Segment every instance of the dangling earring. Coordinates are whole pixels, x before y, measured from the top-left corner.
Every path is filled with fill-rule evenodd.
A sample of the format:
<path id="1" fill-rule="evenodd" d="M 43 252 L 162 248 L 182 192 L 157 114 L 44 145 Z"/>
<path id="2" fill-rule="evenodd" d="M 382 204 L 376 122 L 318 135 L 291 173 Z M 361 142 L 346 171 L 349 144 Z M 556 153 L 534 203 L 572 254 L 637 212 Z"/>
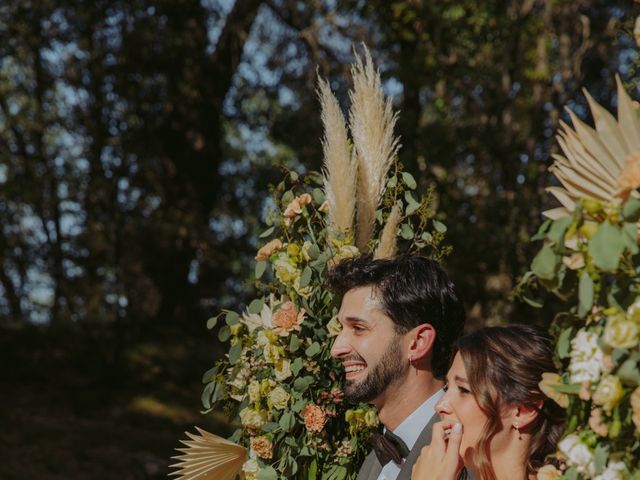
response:
<path id="1" fill-rule="evenodd" d="M 513 427 L 516 431 L 518 435 L 518 439 L 521 440 L 522 440 L 522 436 L 519 428 L 519 424 L 517 423 L 515 423 Z"/>

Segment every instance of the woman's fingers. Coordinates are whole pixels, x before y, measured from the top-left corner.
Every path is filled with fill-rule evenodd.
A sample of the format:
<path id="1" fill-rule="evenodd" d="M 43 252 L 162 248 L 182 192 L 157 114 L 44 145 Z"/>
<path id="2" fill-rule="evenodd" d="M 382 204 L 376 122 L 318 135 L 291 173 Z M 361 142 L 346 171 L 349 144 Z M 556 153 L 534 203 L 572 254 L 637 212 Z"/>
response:
<path id="1" fill-rule="evenodd" d="M 448 468 L 452 468 L 454 467 L 457 469 L 460 463 L 460 456 L 459 452 L 463 433 L 462 423 L 455 423 L 451 429 L 449 434 L 447 447 L 443 459 Z"/>
<path id="2" fill-rule="evenodd" d="M 430 445 L 432 453 L 435 458 L 442 458 L 445 452 L 446 448 L 444 437 L 444 431 L 442 422 L 435 422 L 432 428 L 432 437 Z"/>

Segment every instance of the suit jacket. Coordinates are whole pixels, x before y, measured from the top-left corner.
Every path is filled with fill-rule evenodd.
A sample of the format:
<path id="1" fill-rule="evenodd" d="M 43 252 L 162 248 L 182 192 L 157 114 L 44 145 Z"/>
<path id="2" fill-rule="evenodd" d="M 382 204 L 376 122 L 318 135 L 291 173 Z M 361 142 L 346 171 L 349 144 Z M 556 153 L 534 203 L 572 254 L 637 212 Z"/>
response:
<path id="1" fill-rule="evenodd" d="M 413 466 L 416 462 L 422 448 L 430 443 L 433 424 L 439 421 L 439 416 L 434 414 L 419 436 L 404 462 L 397 477 L 397 480 L 410 480 Z M 357 480 L 377 480 L 377 479 L 383 467 L 378 460 L 374 451 L 371 451 L 365 460 L 358 473 Z"/>
<path id="2" fill-rule="evenodd" d="M 396 479 L 397 480 L 411 480 L 412 469 L 418 458 L 423 447 L 430 444 L 431 440 L 433 424 L 440 420 L 438 415 L 434 414 L 419 436 L 404 462 Z M 377 480 L 377 479 L 383 467 L 378 460 L 374 451 L 371 451 L 365 460 L 358 473 L 357 480 Z M 474 480 L 473 476 L 467 472 L 463 477 L 467 480 Z"/>

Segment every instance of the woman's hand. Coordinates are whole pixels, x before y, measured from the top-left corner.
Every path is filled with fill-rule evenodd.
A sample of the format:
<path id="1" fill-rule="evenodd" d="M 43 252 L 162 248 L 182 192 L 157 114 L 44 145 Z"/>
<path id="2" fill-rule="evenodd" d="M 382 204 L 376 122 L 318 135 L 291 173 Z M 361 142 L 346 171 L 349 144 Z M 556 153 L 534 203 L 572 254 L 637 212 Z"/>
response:
<path id="1" fill-rule="evenodd" d="M 445 433 L 442 422 L 436 422 L 433 427 L 431 444 L 423 448 L 419 457 L 412 471 L 412 480 L 456 480 L 462 468 L 463 464 L 459 452 L 462 436 L 462 424 L 456 423 L 451 429 L 447 440 L 445 437 Z"/>

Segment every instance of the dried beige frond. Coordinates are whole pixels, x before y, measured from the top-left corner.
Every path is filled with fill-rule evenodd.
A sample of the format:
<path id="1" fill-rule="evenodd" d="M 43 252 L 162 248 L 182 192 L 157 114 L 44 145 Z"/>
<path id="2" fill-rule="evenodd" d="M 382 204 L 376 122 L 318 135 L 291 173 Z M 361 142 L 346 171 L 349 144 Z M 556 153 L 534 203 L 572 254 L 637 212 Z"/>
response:
<path id="1" fill-rule="evenodd" d="M 399 223 L 402 219 L 401 210 L 401 205 L 397 202 L 393 207 L 388 217 L 380 238 L 380 242 L 373 257 L 383 259 L 392 258 L 395 256 L 397 244 L 397 231 Z"/>
<path id="2" fill-rule="evenodd" d="M 398 139 L 394 137 L 393 130 L 398 117 L 393 112 L 390 99 L 385 99 L 381 86 L 380 74 L 375 70 L 369 51 L 365 48 L 365 63 L 356 53 L 356 61 L 351 70 L 355 88 L 350 93 L 351 105 L 349 119 L 349 125 L 355 149 L 358 167 L 357 194 L 357 225 L 356 246 L 363 252 L 372 235 L 375 221 L 375 213 L 384 190 L 387 172 L 399 147 Z"/>
<path id="3" fill-rule="evenodd" d="M 329 209 L 328 214 L 329 224 L 331 228 L 340 230 L 345 233 L 352 230 L 356 204 L 356 175 L 357 165 L 351 155 L 347 135 L 346 122 L 337 100 L 333 94 L 328 83 L 318 78 L 318 94 L 322 110 L 321 116 L 324 128 L 324 137 L 322 142 L 324 157 L 324 166 L 323 171 L 325 196 Z"/>
<path id="4" fill-rule="evenodd" d="M 169 467 L 179 469 L 168 474 L 186 480 L 234 480 L 240 472 L 247 457 L 245 448 L 216 435 L 210 433 L 196 427 L 200 435 L 184 432 L 192 441 L 180 440 L 188 448 L 177 448 L 183 455 L 171 457 L 181 461 Z"/>
<path id="5" fill-rule="evenodd" d="M 624 89 L 618 76 L 616 77 L 618 97 L 618 121 L 585 91 L 595 123 L 595 130 L 579 120 L 573 112 L 569 111 L 574 129 L 562 122 L 557 138 L 564 155 L 554 155 L 554 163 L 550 169 L 561 182 L 562 187 L 551 187 L 546 190 L 556 197 L 562 206 L 545 212 L 545 216 L 553 219 L 568 215 L 575 207 L 575 201 L 580 198 L 592 198 L 608 202 L 620 202 L 633 187 L 632 172 L 626 168 L 636 169 L 634 158 L 640 154 L 640 120 L 634 103 Z"/>

